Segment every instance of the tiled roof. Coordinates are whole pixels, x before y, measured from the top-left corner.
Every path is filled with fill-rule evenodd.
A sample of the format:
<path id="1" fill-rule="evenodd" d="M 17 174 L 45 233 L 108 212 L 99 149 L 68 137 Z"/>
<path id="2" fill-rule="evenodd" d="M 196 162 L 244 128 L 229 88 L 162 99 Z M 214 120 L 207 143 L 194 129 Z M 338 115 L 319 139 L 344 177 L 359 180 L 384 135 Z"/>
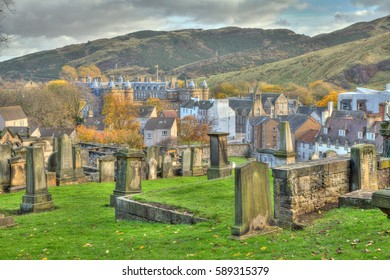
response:
<path id="1" fill-rule="evenodd" d="M 150 118 L 147 122 L 144 129 L 145 131 L 147 130 L 166 129 L 171 129 L 175 121 L 175 118 L 167 118 L 159 117 L 157 118 Z"/>
<path id="2" fill-rule="evenodd" d="M 101 116 L 97 117 L 89 117 L 85 120 L 84 125 L 86 127 L 91 129 L 93 128 L 100 131 L 103 131 L 105 127 L 104 122 L 105 116 Z"/>
<path id="3" fill-rule="evenodd" d="M 168 117 L 173 118 L 178 118 L 177 112 L 174 110 L 163 110 L 161 114 L 166 118 Z"/>
<path id="4" fill-rule="evenodd" d="M 298 141 L 308 143 L 314 143 L 316 140 L 316 138 L 320 131 L 319 130 L 315 130 L 311 129 L 304 134 L 300 137 L 296 139 Z"/>
<path id="5" fill-rule="evenodd" d="M 40 128 L 41 137 L 60 137 L 64 135 L 65 134 L 69 136 L 76 130 L 73 128 L 51 128 L 45 127 L 47 128 Z"/>
<path id="6" fill-rule="evenodd" d="M 27 118 L 27 117 L 21 107 L 22 106 L 9 106 L 7 107 L 0 107 L 0 114 L 6 122 L 7 121 L 23 119 Z"/>
<path id="7" fill-rule="evenodd" d="M 156 106 L 140 106 L 139 108 L 138 117 L 141 118 L 149 118 L 153 111 L 155 107 Z"/>
<path id="8" fill-rule="evenodd" d="M 301 127 L 309 118 L 309 116 L 301 114 L 293 114 L 285 116 L 280 116 L 279 119 L 281 121 L 288 121 L 289 123 L 291 132 L 293 132 L 293 133 Z"/>

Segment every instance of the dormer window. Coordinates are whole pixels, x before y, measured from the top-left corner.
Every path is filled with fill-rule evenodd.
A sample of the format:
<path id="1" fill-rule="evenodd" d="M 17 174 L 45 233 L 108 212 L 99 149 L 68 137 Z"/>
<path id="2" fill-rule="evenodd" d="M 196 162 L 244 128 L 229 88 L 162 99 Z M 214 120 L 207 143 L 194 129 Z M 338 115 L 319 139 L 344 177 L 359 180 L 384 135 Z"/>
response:
<path id="1" fill-rule="evenodd" d="M 345 136 L 345 130 L 340 129 L 339 132 L 339 136 Z"/>

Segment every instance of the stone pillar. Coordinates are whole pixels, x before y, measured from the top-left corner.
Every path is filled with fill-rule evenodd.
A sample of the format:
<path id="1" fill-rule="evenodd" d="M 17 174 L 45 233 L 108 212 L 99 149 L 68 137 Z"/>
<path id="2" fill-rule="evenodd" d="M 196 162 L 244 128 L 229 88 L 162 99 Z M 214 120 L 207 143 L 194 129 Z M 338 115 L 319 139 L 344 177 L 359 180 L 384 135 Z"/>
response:
<path id="1" fill-rule="evenodd" d="M 113 182 L 115 179 L 115 159 L 116 159 L 113 155 L 109 155 L 104 157 L 99 158 L 99 182 Z"/>
<path id="2" fill-rule="evenodd" d="M 0 145 L 0 193 L 4 192 L 8 192 L 10 184 L 10 165 L 9 161 L 11 158 L 11 149 L 12 149 L 11 145 L 4 144 L 6 145 Z"/>
<path id="3" fill-rule="evenodd" d="M 207 133 L 210 138 L 210 166 L 207 173 L 208 180 L 230 176 L 232 172 L 231 167 L 229 166 L 227 150 L 227 137 L 230 133 L 218 132 Z"/>
<path id="4" fill-rule="evenodd" d="M 235 236 L 241 236 L 246 234 L 261 233 L 263 234 L 270 231 L 273 217 L 269 178 L 268 171 L 268 164 L 258 162 L 253 160 L 235 168 L 235 224 L 232 228 L 232 234 Z"/>
<path id="5" fill-rule="evenodd" d="M 49 194 L 47 186 L 44 162 L 43 147 L 28 147 L 27 152 L 26 175 L 26 194 L 22 197 L 21 211 L 22 213 L 35 212 L 45 211 L 54 209 L 54 204 L 52 200 L 51 194 Z"/>
<path id="6" fill-rule="evenodd" d="M 116 197 L 125 196 L 136 193 L 142 193 L 141 184 L 141 174 L 142 160 L 145 155 L 141 150 L 131 149 L 123 149 L 113 155 L 117 157 L 116 178 L 116 184 L 115 189 L 111 197 L 110 202 L 110 206 L 115 206 L 116 202 Z"/>
<path id="7" fill-rule="evenodd" d="M 181 176 L 192 176 L 191 167 L 191 151 L 188 147 L 187 149 L 183 150 L 181 154 Z"/>
<path id="8" fill-rule="evenodd" d="M 58 150 L 57 161 L 58 159 L 56 174 L 56 180 L 57 185 L 62 185 L 72 183 L 74 178 L 73 160 L 72 153 L 72 147 L 71 140 L 65 133 L 58 141 Z"/>
<path id="9" fill-rule="evenodd" d="M 376 146 L 372 144 L 359 144 L 351 147 L 351 170 L 350 191 L 353 191 L 361 189 L 366 190 L 378 190 L 378 175 L 377 171 L 376 150 Z"/>
<path id="10" fill-rule="evenodd" d="M 11 176 L 10 187 L 9 192 L 15 192 L 17 191 L 26 189 L 26 158 L 21 156 L 17 156 L 10 159 L 11 172 Z"/>
<path id="11" fill-rule="evenodd" d="M 390 158 L 390 121 L 385 121 L 381 123 L 381 126 L 379 131 L 381 136 L 383 137 L 383 157 L 385 157 Z"/>
<path id="12" fill-rule="evenodd" d="M 276 159 L 278 165 L 285 165 L 293 163 L 295 163 L 295 155 L 296 155 L 294 151 L 289 122 L 281 122 L 280 124 L 279 143 L 279 147 L 278 151 L 276 151 L 274 155 Z"/>

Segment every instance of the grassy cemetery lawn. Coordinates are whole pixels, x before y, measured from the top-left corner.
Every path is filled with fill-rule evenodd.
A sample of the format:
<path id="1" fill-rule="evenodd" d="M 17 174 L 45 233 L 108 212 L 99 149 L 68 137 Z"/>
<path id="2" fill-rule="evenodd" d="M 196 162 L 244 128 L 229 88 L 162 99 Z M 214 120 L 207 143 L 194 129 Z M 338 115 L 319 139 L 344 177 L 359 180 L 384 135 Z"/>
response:
<path id="1" fill-rule="evenodd" d="M 211 181 L 204 177 L 180 177 L 142 182 L 143 193 L 134 197 L 138 200 L 164 203 L 189 211 L 200 217 L 208 218 L 208 221 L 194 225 L 175 225 L 134 221 L 115 221 L 114 209 L 108 206 L 115 183 L 92 183 L 81 185 L 54 187 L 49 189 L 56 207 L 55 211 L 15 216 L 16 227 L 0 229 L 0 259 L 92 259 L 158 259 L 162 260 L 175 259 L 268 259 L 390 259 L 390 220 L 378 209 L 368 210 L 345 208 L 336 209 L 320 214 L 321 218 L 312 225 L 300 231 L 284 230 L 276 234 L 254 237 L 243 241 L 231 240 L 231 228 L 234 223 L 234 177 Z M 11 216 L 18 211 L 24 192 L 0 195 L 0 212 Z M 231 160 L 241 163 L 243 159 L 235 158 Z"/>

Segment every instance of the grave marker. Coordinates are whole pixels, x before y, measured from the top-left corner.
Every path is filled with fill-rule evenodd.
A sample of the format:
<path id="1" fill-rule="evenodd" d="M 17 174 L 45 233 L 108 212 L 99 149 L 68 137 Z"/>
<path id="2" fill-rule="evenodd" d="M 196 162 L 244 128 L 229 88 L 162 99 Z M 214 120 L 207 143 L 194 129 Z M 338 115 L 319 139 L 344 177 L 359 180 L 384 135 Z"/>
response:
<path id="1" fill-rule="evenodd" d="M 378 190 L 378 178 L 376 156 L 376 149 L 375 145 L 371 144 L 359 144 L 351 147 L 351 185 L 350 190 L 353 191 L 361 189 L 366 190 Z"/>
<path id="2" fill-rule="evenodd" d="M 210 166 L 207 173 L 208 180 L 230 176 L 232 171 L 228 161 L 227 146 L 227 137 L 230 133 L 218 132 L 214 132 L 206 134 L 210 137 Z"/>

